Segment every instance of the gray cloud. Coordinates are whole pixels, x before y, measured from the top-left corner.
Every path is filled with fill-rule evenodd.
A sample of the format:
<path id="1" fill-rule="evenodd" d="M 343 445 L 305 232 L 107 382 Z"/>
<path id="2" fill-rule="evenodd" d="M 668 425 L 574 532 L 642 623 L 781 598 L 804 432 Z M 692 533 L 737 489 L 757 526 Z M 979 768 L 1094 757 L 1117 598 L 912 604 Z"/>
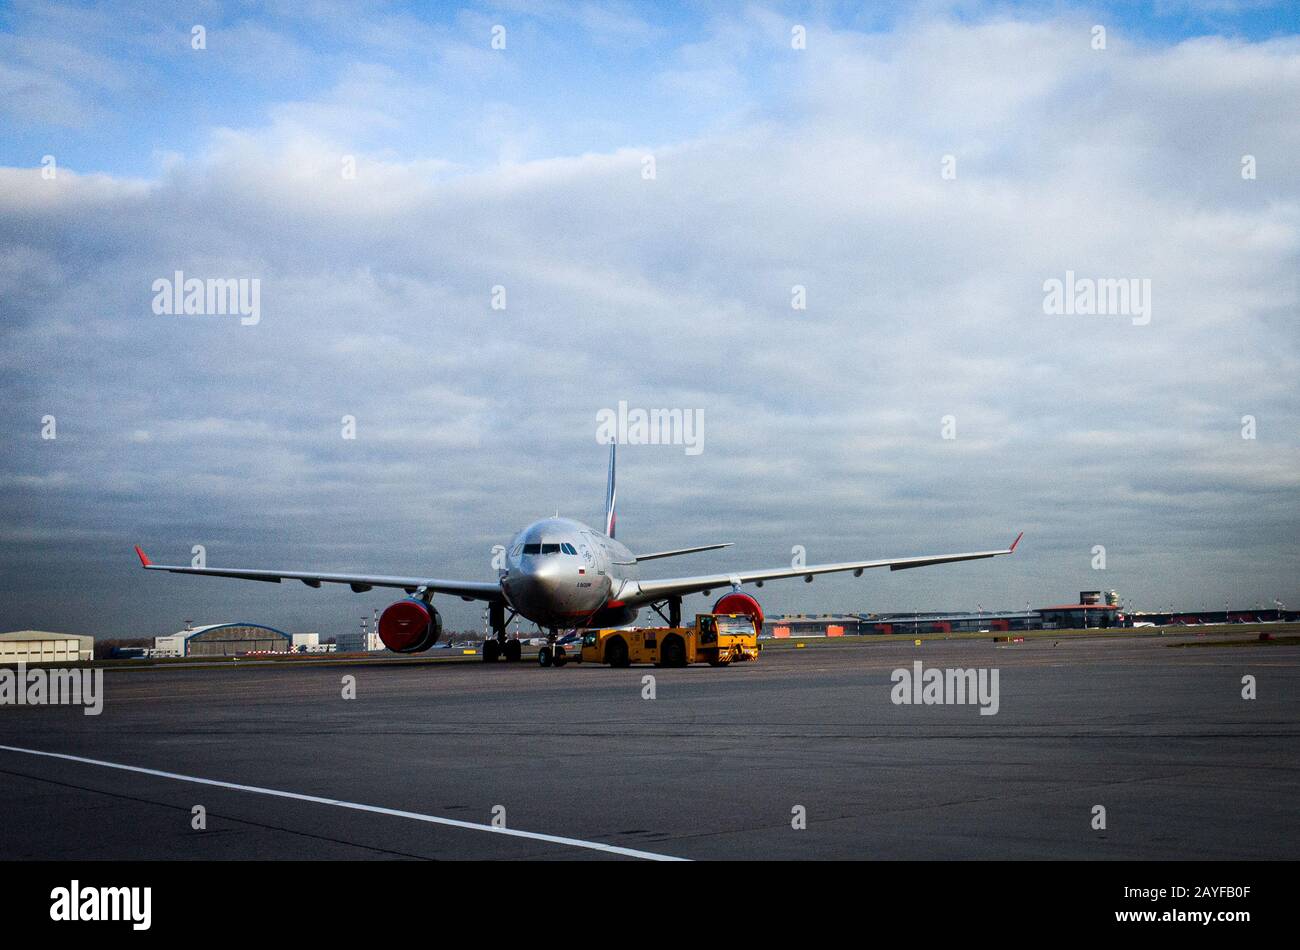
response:
<path id="1" fill-rule="evenodd" d="M 156 634 L 194 619 L 243 618 L 336 634 L 385 596 L 141 574 L 129 549 L 138 540 L 159 560 L 188 560 L 191 544 L 206 544 L 209 562 L 490 578 L 490 546 L 550 511 L 597 521 L 605 471 L 594 414 L 618 403 L 703 409 L 707 448 L 631 447 L 621 455 L 620 528 L 634 549 L 732 539 L 737 548 L 690 559 L 698 570 L 786 563 L 796 543 L 814 560 L 961 550 L 1002 544 L 1028 530 L 1016 559 L 763 589 L 770 610 L 893 609 L 1057 603 L 1081 588 L 1115 586 L 1147 606 L 1297 599 L 1300 455 L 1297 439 L 1297 305 L 1300 49 L 1294 41 L 1087 48 L 1087 24 L 1060 22 L 915 23 L 895 34 L 815 33 L 803 54 L 782 52 L 783 87 L 739 94 L 723 131 L 669 142 L 613 142 L 602 152 L 468 168 L 433 152 L 394 154 L 348 141 L 405 120 L 420 81 L 361 65 L 318 99 L 274 109 L 267 128 L 217 130 L 203 154 L 177 157 L 156 180 L 0 169 L 0 297 L 4 342 L 0 626 Z M 262 321 L 153 315 L 150 284 L 174 273 L 262 280 Z M 1148 327 L 1119 316 L 1045 316 L 1042 283 L 1069 270 L 1084 276 L 1151 278 L 1155 311 Z M 774 24 L 754 13 L 665 67 L 655 87 L 670 96 L 748 69 Z M 477 606 L 447 607 L 451 626 L 475 623 Z M 1109 571 L 1089 570 L 1092 545 L 1108 546 Z M 1240 179 L 1240 156 L 1257 155 L 1259 180 Z M 808 310 L 790 310 L 791 285 L 807 287 Z M 57 416 L 58 440 L 39 439 L 44 414 Z M 1259 420 L 1256 441 L 1239 437 L 1243 414 Z M 957 180 L 940 178 L 942 155 L 957 156 Z M 958 439 L 940 439 L 942 416 L 956 416 Z M 495 284 L 508 288 L 504 313 L 488 305 Z M 339 175 L 342 155 L 357 155 L 356 180 Z M 340 438 L 342 416 L 357 417 L 357 440 Z M 657 179 L 641 178 L 643 155 L 655 155 Z M 474 124 L 472 102 L 448 121 Z"/>

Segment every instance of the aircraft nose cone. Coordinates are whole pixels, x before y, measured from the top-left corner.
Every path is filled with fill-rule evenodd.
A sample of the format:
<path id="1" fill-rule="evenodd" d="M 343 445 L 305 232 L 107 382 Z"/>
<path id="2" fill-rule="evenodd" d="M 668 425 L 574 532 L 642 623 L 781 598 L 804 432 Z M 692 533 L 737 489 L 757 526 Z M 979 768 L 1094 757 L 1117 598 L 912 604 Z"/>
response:
<path id="1" fill-rule="evenodd" d="M 544 562 L 535 567 L 528 575 L 532 590 L 539 596 L 552 596 L 558 593 L 561 588 L 563 577 L 563 572 L 559 564 L 552 562 Z"/>
<path id="2" fill-rule="evenodd" d="M 518 572 L 511 573 L 510 582 L 512 595 L 527 604 L 538 605 L 554 601 L 558 596 L 564 587 L 564 573 L 561 565 L 552 561 L 544 561 L 526 566 Z"/>

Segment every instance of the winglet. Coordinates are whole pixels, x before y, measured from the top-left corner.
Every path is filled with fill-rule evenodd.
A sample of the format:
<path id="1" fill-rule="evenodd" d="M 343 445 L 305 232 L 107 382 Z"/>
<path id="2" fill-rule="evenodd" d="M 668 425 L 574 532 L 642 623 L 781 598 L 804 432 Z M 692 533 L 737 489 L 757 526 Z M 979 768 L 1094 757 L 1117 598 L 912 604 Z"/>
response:
<path id="1" fill-rule="evenodd" d="M 1012 543 L 1007 551 L 1012 554 L 1020 541 L 1023 536 L 1024 532 L 1022 531 Z"/>
<path id="2" fill-rule="evenodd" d="M 134 548 L 140 560 L 142 567 L 147 567 L 151 565 L 151 561 L 143 551 L 139 545 L 135 545 Z"/>

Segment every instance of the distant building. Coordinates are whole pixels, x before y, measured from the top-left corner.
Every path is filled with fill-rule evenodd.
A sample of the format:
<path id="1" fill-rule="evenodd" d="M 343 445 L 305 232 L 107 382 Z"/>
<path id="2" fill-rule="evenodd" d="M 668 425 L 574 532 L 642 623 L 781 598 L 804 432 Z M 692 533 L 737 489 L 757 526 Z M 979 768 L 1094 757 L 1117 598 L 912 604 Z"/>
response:
<path id="1" fill-rule="evenodd" d="M 155 638 L 155 648 L 160 654 L 176 656 L 232 656 L 252 652 L 289 652 L 292 645 L 292 635 L 260 624 L 237 622 L 228 622 L 188 628 L 172 635 Z"/>
<path id="2" fill-rule="evenodd" d="M 1290 610 L 1284 607 L 1265 609 L 1259 607 L 1222 610 L 1145 611 L 1128 614 L 1127 619 L 1134 622 L 1158 625 L 1196 625 L 1289 622 L 1300 622 L 1300 611 Z"/>
<path id="3" fill-rule="evenodd" d="M 863 616 L 861 627 L 862 633 L 907 634 L 1025 630 L 1038 628 L 1041 624 L 1041 618 L 1038 611 L 950 611 L 946 612 L 914 612 Z"/>
<path id="4" fill-rule="evenodd" d="M 339 633 L 335 637 L 336 649 L 340 652 L 360 652 L 366 649 L 365 640 L 365 636 L 358 632 Z"/>
<path id="5" fill-rule="evenodd" d="M 1119 625 L 1119 610 L 1117 605 L 1086 601 L 1081 603 L 1039 608 L 1038 613 L 1041 618 L 1041 628 L 1046 629 L 1072 629 L 1105 628 Z M 1101 592 L 1096 592 L 1099 600 Z"/>
<path id="6" fill-rule="evenodd" d="M 94 637 L 53 632 L 28 630 L 0 633 L 0 664 L 33 663 L 68 663 L 93 660 Z"/>
<path id="7" fill-rule="evenodd" d="M 858 635 L 859 631 L 859 615 L 838 615 L 826 614 L 820 615 L 789 614 L 768 616 L 764 624 L 764 633 L 777 638 Z"/>

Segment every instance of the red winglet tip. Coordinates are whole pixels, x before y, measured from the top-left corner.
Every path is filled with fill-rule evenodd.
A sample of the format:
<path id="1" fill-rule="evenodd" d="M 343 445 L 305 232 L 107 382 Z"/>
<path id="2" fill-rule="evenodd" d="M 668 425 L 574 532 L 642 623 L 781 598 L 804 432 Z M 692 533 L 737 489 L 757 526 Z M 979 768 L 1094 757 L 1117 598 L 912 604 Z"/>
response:
<path id="1" fill-rule="evenodd" d="M 1023 536 L 1024 532 L 1022 531 L 1012 543 L 1009 549 L 1010 552 L 1013 552 Z"/>
<path id="2" fill-rule="evenodd" d="M 135 545 L 134 548 L 140 560 L 142 567 L 147 567 L 152 563 L 145 553 L 143 551 L 139 545 Z"/>

